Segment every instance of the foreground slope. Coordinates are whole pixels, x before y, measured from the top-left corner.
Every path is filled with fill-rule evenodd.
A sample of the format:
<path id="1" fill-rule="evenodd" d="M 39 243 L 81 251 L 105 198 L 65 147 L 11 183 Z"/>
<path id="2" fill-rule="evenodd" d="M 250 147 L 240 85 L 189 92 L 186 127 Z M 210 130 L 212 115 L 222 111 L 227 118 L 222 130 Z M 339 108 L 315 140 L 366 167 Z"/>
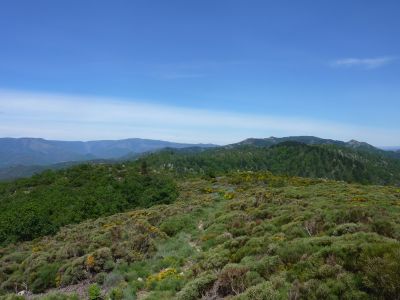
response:
<path id="1" fill-rule="evenodd" d="M 398 222 L 400 210 L 400 189 L 394 187 L 368 186 L 331 181 L 274 176 L 269 173 L 250 173 L 246 172 L 210 179 L 181 179 L 179 183 L 180 196 L 176 202 L 133 211 L 65 227 L 54 236 L 8 246 L 0 250 L 0 278 L 2 294 L 27 288 L 36 293 L 39 299 L 67 299 L 53 293 L 77 293 L 76 298 L 86 299 L 90 293 L 93 298 L 99 292 L 112 299 L 199 299 L 203 296 L 208 299 L 397 299 L 400 292 L 399 278 L 400 260 L 400 226 Z"/>

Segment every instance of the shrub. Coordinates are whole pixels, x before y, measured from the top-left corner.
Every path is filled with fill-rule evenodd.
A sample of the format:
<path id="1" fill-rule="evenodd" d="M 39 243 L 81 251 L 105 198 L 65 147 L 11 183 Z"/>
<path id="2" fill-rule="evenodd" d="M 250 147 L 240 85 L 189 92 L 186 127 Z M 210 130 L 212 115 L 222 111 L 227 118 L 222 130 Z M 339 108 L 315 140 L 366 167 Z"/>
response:
<path id="1" fill-rule="evenodd" d="M 252 271 L 250 271 L 246 273 L 245 278 L 245 283 L 246 287 L 250 287 L 258 284 L 263 282 L 264 280 L 260 275 L 259 273 Z"/>
<path id="2" fill-rule="evenodd" d="M 358 224 L 354 223 L 344 223 L 346 224 L 341 224 L 337 226 L 334 230 L 332 234 L 336 236 L 340 236 L 345 234 L 354 233 L 360 230 L 361 228 L 362 227 Z"/>
<path id="3" fill-rule="evenodd" d="M 124 296 L 124 295 L 123 291 L 119 288 L 113 288 L 109 294 L 109 299 L 112 300 L 122 300 Z"/>
<path id="4" fill-rule="evenodd" d="M 80 257 L 66 264 L 59 269 L 59 273 L 61 277 L 60 281 L 59 279 L 60 286 L 64 286 L 77 283 L 82 280 L 86 279 L 88 275 L 86 270 L 85 269 L 84 261 L 85 261 L 83 257 Z"/>
<path id="5" fill-rule="evenodd" d="M 246 287 L 245 279 L 246 275 L 249 270 L 246 266 L 235 264 L 228 264 L 222 270 L 218 277 L 218 293 L 223 296 L 232 295 L 237 295 L 244 291 Z"/>
<path id="6" fill-rule="evenodd" d="M 255 286 L 249 288 L 243 293 L 233 298 L 235 300 L 267 300 L 278 299 L 279 294 L 277 290 L 275 289 L 271 283 L 267 281 L 259 284 Z"/>
<path id="7" fill-rule="evenodd" d="M 93 284 L 89 286 L 88 291 L 88 296 L 89 300 L 97 300 L 102 299 L 101 295 L 101 291 L 100 287 L 96 284 Z"/>
<path id="8" fill-rule="evenodd" d="M 377 220 L 372 223 L 372 230 L 379 234 L 390 238 L 394 237 L 395 230 L 393 224 L 390 222 L 386 220 Z"/>
<path id="9" fill-rule="evenodd" d="M 180 280 L 182 276 L 179 274 L 175 268 L 168 268 L 161 270 L 159 273 L 151 275 L 147 278 L 146 282 L 146 286 L 149 288 L 154 289 L 158 288 L 160 290 L 167 289 L 164 287 L 168 287 L 168 285 L 171 285 L 175 287 Z"/>
<path id="10" fill-rule="evenodd" d="M 56 293 L 48 295 L 47 295 L 41 298 L 43 300 L 79 300 L 79 298 L 78 296 L 74 294 L 71 295 Z"/>
<path id="11" fill-rule="evenodd" d="M 400 251 L 398 248 L 397 250 L 388 252 L 380 256 L 373 257 L 365 256 L 363 260 L 363 283 L 367 290 L 378 297 L 380 296 L 386 299 L 397 299 L 400 294 Z"/>
<path id="12" fill-rule="evenodd" d="M 229 250 L 225 250 L 215 249 L 212 251 L 207 252 L 206 256 L 202 262 L 201 261 L 201 266 L 205 269 L 216 269 L 221 268 L 229 262 L 229 257 L 230 253 Z"/>
<path id="13" fill-rule="evenodd" d="M 116 286 L 119 283 L 123 281 L 124 281 L 124 277 L 121 274 L 113 272 L 111 273 L 110 273 L 105 277 L 104 282 L 103 284 L 105 288 L 108 288 Z"/>
<path id="14" fill-rule="evenodd" d="M 102 285 L 104 282 L 107 276 L 107 273 L 103 272 L 100 273 L 99 273 L 95 276 L 95 280 L 97 284 Z"/>
<path id="15" fill-rule="evenodd" d="M 57 264 L 45 264 L 41 266 L 37 270 L 32 277 L 32 282 L 30 283 L 30 287 L 33 292 L 40 292 L 46 289 L 51 288 L 56 286 L 57 270 L 58 272 L 59 265 Z"/>
<path id="16" fill-rule="evenodd" d="M 184 286 L 183 288 L 176 296 L 178 300 L 193 300 L 201 298 L 201 294 L 202 296 L 213 284 L 217 278 L 218 277 L 214 274 L 206 272 L 201 274 Z"/>
<path id="17" fill-rule="evenodd" d="M 163 232 L 164 232 L 169 236 L 173 236 L 179 232 L 183 230 L 187 229 L 194 226 L 193 225 L 192 218 L 189 216 L 174 216 L 161 223 L 160 228 Z"/>

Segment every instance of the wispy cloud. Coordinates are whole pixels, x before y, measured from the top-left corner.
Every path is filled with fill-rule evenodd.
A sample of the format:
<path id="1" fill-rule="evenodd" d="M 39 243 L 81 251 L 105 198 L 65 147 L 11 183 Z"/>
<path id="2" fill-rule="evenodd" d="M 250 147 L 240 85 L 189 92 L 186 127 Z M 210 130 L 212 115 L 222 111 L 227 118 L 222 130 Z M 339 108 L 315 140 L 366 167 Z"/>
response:
<path id="1" fill-rule="evenodd" d="M 51 139 L 80 140 L 107 139 L 117 139 L 133 137 L 160 139 L 181 142 L 210 142 L 220 144 L 232 143 L 248 137 L 259 137 L 297 135 L 315 135 L 323 137 L 345 140 L 356 138 L 379 145 L 390 144 L 396 139 L 400 139 L 398 131 L 327 122 L 313 119 L 290 118 L 265 114 L 247 114 L 224 111 L 206 110 L 163 105 L 140 101 L 106 98 L 8 91 L 0 91 L 0 111 L 4 112 L 0 117 L 0 136 L 24 137 L 22 136 L 41 137 Z"/>
<path id="2" fill-rule="evenodd" d="M 365 69 L 375 69 L 389 64 L 395 61 L 397 59 L 394 57 L 377 57 L 375 58 L 349 58 L 339 59 L 333 62 L 331 66 L 340 67 L 359 67 Z"/>

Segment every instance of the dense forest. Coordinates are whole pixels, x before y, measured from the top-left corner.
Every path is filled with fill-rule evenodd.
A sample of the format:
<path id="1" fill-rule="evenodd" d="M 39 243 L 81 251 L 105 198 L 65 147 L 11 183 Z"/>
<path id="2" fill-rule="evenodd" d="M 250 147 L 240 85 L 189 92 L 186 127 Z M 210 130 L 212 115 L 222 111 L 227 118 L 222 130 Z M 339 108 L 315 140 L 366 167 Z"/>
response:
<path id="1" fill-rule="evenodd" d="M 178 175 L 201 174 L 213 176 L 231 171 L 244 170 L 250 170 L 254 171 L 267 170 L 277 174 L 317 178 L 323 178 L 368 184 L 400 184 L 400 160 L 382 155 L 380 151 L 374 152 L 359 150 L 333 145 L 309 145 L 297 142 L 287 141 L 268 147 L 260 147 L 252 145 L 240 145 L 216 148 L 206 150 L 202 149 L 193 149 L 179 150 L 169 149 L 142 157 L 152 168 L 171 171 Z"/>
<path id="2" fill-rule="evenodd" d="M 0 184 L 0 244 L 18 241 L 31 240 L 37 237 L 57 232 L 59 228 L 67 224 L 76 223 L 89 219 L 113 214 L 137 207 L 148 207 L 155 204 L 172 202 L 177 197 L 177 191 L 174 183 L 167 175 L 159 176 L 155 174 L 149 175 L 146 170 L 141 169 L 135 165 L 118 164 L 114 165 L 100 164 L 84 164 L 60 171 L 47 171 L 27 179 L 21 179 L 14 182 Z"/>

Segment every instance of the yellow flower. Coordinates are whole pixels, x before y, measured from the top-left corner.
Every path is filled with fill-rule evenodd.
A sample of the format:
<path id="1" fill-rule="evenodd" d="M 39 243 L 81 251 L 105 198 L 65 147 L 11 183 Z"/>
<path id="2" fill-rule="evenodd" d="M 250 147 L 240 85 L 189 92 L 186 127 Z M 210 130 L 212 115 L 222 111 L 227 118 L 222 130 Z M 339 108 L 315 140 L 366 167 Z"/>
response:
<path id="1" fill-rule="evenodd" d="M 95 257 L 91 254 L 87 256 L 86 261 L 86 266 L 90 269 L 94 267 L 95 263 Z"/>

